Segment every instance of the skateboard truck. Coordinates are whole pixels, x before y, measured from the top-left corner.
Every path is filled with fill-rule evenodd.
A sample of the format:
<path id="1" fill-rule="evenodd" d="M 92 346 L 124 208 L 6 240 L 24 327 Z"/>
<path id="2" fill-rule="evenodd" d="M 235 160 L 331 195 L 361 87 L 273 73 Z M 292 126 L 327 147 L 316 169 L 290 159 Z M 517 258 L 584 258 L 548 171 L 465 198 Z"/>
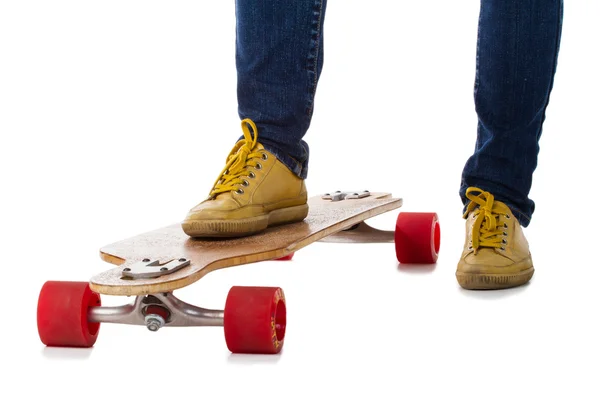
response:
<path id="1" fill-rule="evenodd" d="M 347 192 L 338 191 L 327 193 L 322 196 L 322 199 L 326 200 L 337 201 L 352 199 L 357 199 L 364 198 L 370 196 L 370 192 L 366 190 L 361 191 L 345 191 Z"/>
<path id="2" fill-rule="evenodd" d="M 162 263 L 157 260 L 152 260 L 145 258 L 143 260 L 127 266 L 122 271 L 123 278 L 124 277 L 136 279 L 136 278 L 141 279 L 153 278 L 172 273 L 186 266 L 190 265 L 190 260 L 184 258 L 174 259 L 166 263 Z"/>
<path id="3" fill-rule="evenodd" d="M 133 303 L 120 306 L 111 306 L 91 307 L 88 311 L 88 322 L 140 325 L 145 325 L 149 330 L 154 332 L 165 326 L 223 326 L 223 311 L 201 308 L 187 303 L 177 298 L 171 292 L 137 297 Z"/>

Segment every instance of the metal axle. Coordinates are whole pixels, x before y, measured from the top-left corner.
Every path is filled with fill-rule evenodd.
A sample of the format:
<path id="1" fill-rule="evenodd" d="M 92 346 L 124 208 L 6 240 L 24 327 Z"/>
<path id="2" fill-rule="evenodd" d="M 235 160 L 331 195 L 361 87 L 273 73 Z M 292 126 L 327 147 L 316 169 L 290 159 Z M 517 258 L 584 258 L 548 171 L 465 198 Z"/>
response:
<path id="1" fill-rule="evenodd" d="M 171 293 L 163 293 L 144 296 L 137 296 L 133 303 L 121 306 L 111 307 L 105 306 L 91 307 L 88 311 L 88 322 L 146 325 L 150 331 L 156 331 L 164 326 L 223 326 L 223 311 L 206 309 L 191 305 L 180 300 Z M 152 310 L 161 309 L 160 313 Z"/>

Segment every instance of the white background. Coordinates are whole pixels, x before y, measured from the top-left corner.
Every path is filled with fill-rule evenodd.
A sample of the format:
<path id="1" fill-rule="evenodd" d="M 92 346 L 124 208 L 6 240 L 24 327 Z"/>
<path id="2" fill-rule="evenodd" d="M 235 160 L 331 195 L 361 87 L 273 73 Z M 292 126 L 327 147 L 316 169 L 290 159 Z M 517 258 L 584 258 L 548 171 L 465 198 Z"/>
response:
<path id="1" fill-rule="evenodd" d="M 438 211 L 442 230 L 441 255 L 435 268 L 398 266 L 392 244 L 352 246 L 318 243 L 303 249 L 291 263 L 268 262 L 216 272 L 177 294 L 186 301 L 207 307 L 222 308 L 230 285 L 283 286 L 288 300 L 288 330 L 283 353 L 274 357 L 230 355 L 220 328 L 179 328 L 150 333 L 143 327 L 103 325 L 95 348 L 86 350 L 44 348 L 37 335 L 36 308 L 38 292 L 45 280 L 86 280 L 109 267 L 98 258 L 102 245 L 182 220 L 186 212 L 206 195 L 239 133 L 234 56 L 234 1 L 2 1 L 0 8 L 0 196 L 3 299 L 0 358 L 7 369 L 0 376 L 2 398 L 23 398 L 27 395 L 93 399 L 171 396 L 175 398 L 341 398 L 354 394 L 364 398 L 546 398 L 598 398 L 599 342 L 598 314 L 597 205 L 599 78 L 598 46 L 600 5 L 594 0 L 571 1 L 567 3 L 559 64 L 531 195 L 538 205 L 531 226 L 526 229 L 537 272 L 529 285 L 517 289 L 491 292 L 464 291 L 453 277 L 465 236 L 458 190 L 462 168 L 474 145 L 476 121 L 472 93 L 479 2 L 329 1 L 325 30 L 325 65 L 317 95 L 314 121 L 306 137 L 312 152 L 308 185 L 311 195 L 342 188 L 390 191 L 405 200 L 403 211 Z M 379 228 L 393 229 L 397 213 L 389 213 L 371 221 Z M 102 297 L 105 304 L 121 304 L 131 299 Z"/>

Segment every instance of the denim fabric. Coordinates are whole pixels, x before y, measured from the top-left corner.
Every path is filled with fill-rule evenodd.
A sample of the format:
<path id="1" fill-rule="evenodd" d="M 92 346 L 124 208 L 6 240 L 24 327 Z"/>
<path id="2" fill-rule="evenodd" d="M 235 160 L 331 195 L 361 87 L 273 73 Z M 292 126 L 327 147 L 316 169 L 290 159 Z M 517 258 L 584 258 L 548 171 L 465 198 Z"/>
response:
<path id="1" fill-rule="evenodd" d="M 473 155 L 467 160 L 462 175 L 459 195 L 466 205 L 465 190 L 470 186 L 478 187 L 493 194 L 496 199 L 506 203 L 524 228 L 529 225 L 535 206 L 529 196 L 539 151 L 539 141 L 556 69 L 562 28 L 563 0 L 482 0 L 481 4 L 477 44 L 476 73 L 474 92 L 475 106 L 478 117 L 476 145 Z"/>
<path id="2" fill-rule="evenodd" d="M 314 107 L 314 100 L 318 82 L 323 66 L 323 27 L 327 0 L 236 0 L 236 52 L 238 111 L 240 118 L 251 118 L 258 127 L 260 143 L 296 174 L 305 179 L 308 172 L 309 146 L 303 139 L 310 125 Z"/>
<path id="3" fill-rule="evenodd" d="M 507 204 L 524 227 L 528 225 L 534 210 L 534 203 L 529 197 L 533 173 L 537 165 L 540 137 L 556 69 L 562 26 L 563 0 L 481 0 L 477 48 L 474 96 L 478 122 L 474 153 L 466 162 L 461 178 L 459 195 L 466 205 L 465 190 L 472 185 L 492 193 L 499 200 Z M 298 176 L 307 178 L 310 147 L 303 139 L 310 125 L 317 86 L 323 64 L 323 29 L 327 0 L 236 0 L 236 64 L 237 68 L 239 117 L 253 119 L 259 130 L 259 141 Z"/>

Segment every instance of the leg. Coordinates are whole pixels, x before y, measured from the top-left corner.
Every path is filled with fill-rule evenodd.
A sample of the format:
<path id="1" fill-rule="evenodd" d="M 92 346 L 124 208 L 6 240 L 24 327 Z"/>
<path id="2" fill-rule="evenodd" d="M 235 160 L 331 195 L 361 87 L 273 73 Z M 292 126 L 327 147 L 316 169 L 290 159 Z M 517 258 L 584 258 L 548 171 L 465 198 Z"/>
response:
<path id="1" fill-rule="evenodd" d="M 238 100 L 240 117 L 252 119 L 256 124 L 260 133 L 261 145 L 274 154 L 296 174 L 304 179 L 307 175 L 309 148 L 303 138 L 309 127 L 314 107 L 314 99 L 323 64 L 323 27 L 327 0 L 300 0 L 296 1 L 274 0 L 236 0 L 237 25 L 236 60 L 238 79 Z"/>
<path id="2" fill-rule="evenodd" d="M 509 205 L 523 226 L 527 227 L 534 210 L 534 202 L 528 198 L 532 182 L 532 175 L 537 165 L 538 145 L 555 74 L 562 27 L 562 0 L 482 0 L 480 15 L 477 51 L 477 64 L 475 84 L 475 104 L 478 117 L 477 138 L 474 154 L 467 160 L 462 176 L 460 194 L 464 204 L 468 202 L 465 193 L 467 188 L 474 186 L 493 193 L 497 199 Z"/>
<path id="3" fill-rule="evenodd" d="M 303 220 L 308 214 L 307 193 L 304 181 L 308 173 L 309 148 L 303 138 L 309 127 L 313 112 L 316 89 L 323 64 L 323 30 L 326 0 L 236 0 L 236 52 L 238 111 L 242 121 L 243 134 L 230 153 L 226 164 L 217 178 L 206 199 L 191 209 L 182 224 L 183 231 L 192 237 L 237 237 L 257 233 L 271 226 Z"/>
<path id="4" fill-rule="evenodd" d="M 468 159 L 463 171 L 460 192 L 465 208 L 464 216 L 467 220 L 467 234 L 464 251 L 457 269 L 457 278 L 462 287 L 472 289 L 491 289 L 515 286 L 528 282 L 534 272 L 528 245 L 521 228 L 528 226 L 534 210 L 534 203 L 529 197 L 533 173 L 537 165 L 540 138 L 555 74 L 561 35 L 563 6 L 562 0 L 481 0 L 481 5 L 477 49 L 477 64 L 475 84 L 475 104 L 478 117 L 477 138 L 474 154 Z"/>

